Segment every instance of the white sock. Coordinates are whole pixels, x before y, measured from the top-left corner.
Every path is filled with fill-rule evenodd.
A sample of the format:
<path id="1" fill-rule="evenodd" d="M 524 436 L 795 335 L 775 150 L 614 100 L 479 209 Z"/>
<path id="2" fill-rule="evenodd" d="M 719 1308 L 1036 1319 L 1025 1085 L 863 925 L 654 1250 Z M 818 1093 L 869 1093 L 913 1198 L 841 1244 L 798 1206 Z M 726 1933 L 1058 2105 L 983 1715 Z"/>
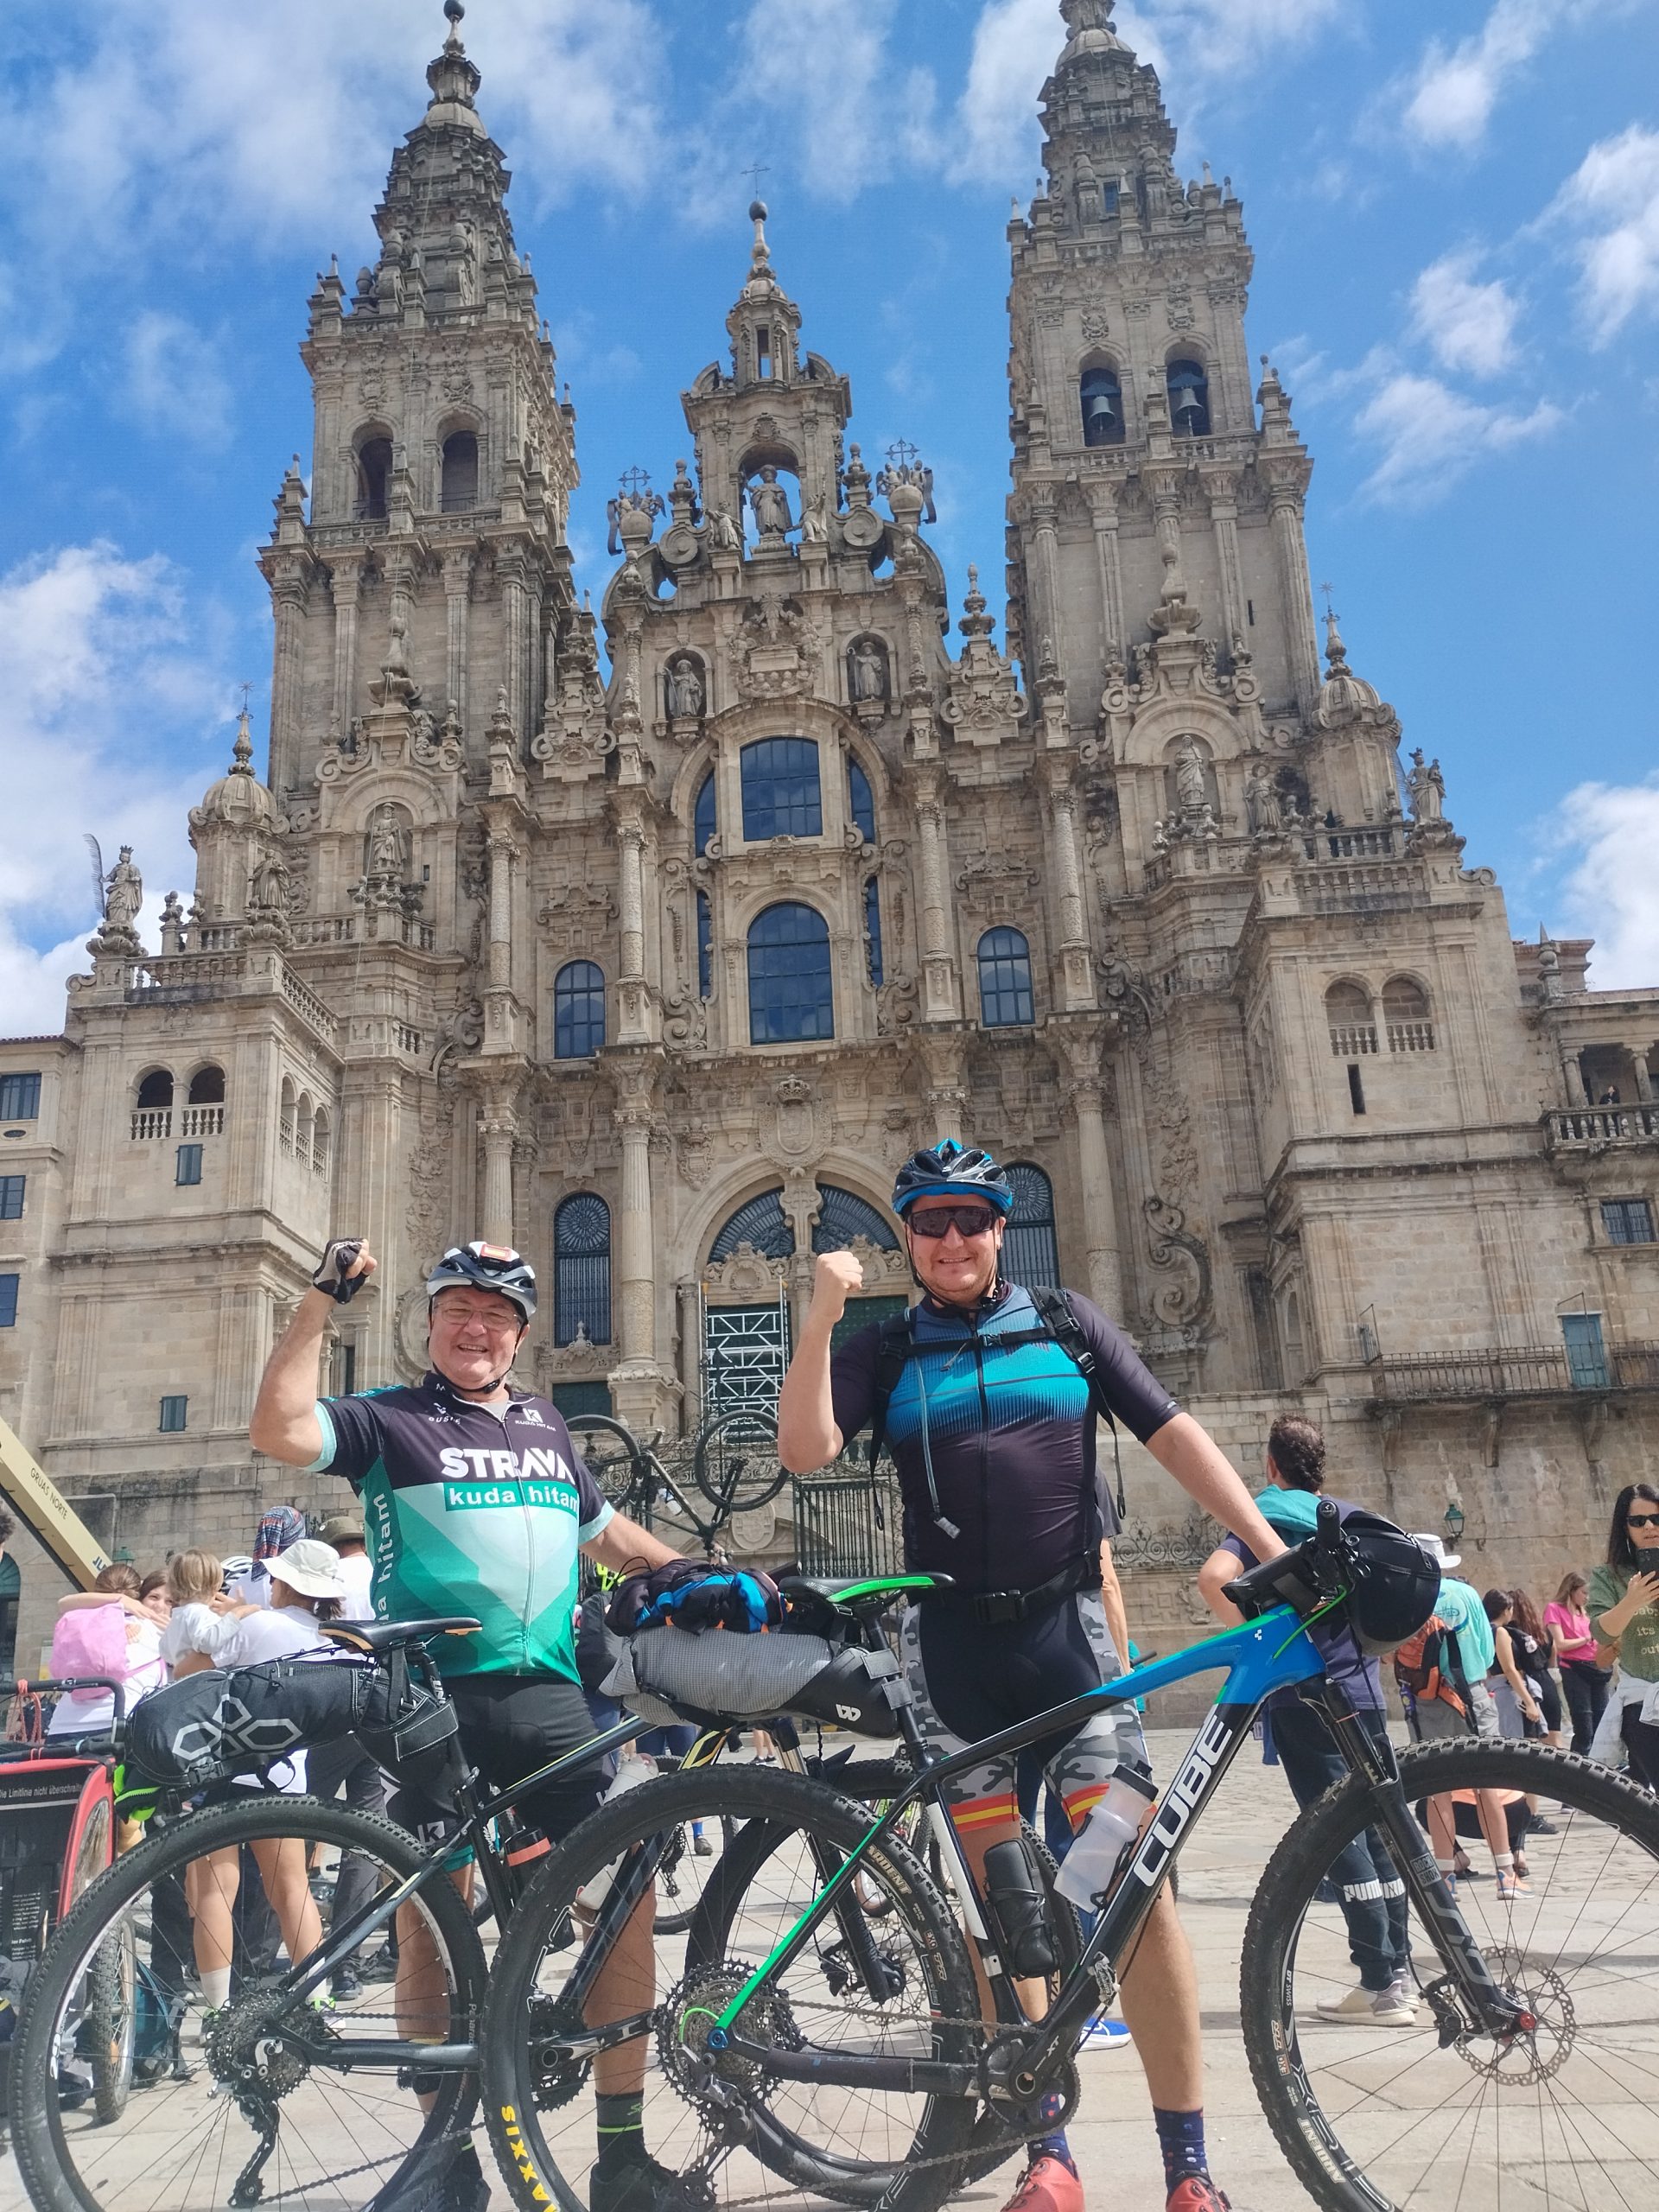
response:
<path id="1" fill-rule="evenodd" d="M 1497 1872 L 1500 1877 L 1513 1873 L 1514 1865 L 1513 1853 L 1505 1852 L 1494 1853 Z"/>
<path id="2" fill-rule="evenodd" d="M 205 2009 L 221 2010 L 229 2001 L 232 1972 L 231 1967 L 227 1966 L 220 1968 L 204 1968 L 200 1972 Z"/>
<path id="3" fill-rule="evenodd" d="M 1450 1878 L 1455 1874 L 1455 1859 L 1441 1859 L 1437 1858 L 1435 1861 L 1437 1871 L 1442 1877 Z"/>

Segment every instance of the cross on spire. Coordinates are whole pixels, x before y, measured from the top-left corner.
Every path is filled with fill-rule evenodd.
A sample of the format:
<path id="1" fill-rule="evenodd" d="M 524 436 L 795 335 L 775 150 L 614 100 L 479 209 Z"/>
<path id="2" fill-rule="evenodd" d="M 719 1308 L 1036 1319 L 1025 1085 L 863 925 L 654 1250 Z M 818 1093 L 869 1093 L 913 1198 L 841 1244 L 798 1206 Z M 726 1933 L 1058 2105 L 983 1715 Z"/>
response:
<path id="1" fill-rule="evenodd" d="M 637 504 L 642 494 L 650 490 L 649 473 L 636 465 L 622 474 L 620 482 L 623 492 Z"/>
<path id="2" fill-rule="evenodd" d="M 1333 601 L 1333 586 L 1327 582 L 1320 584 L 1319 588 L 1325 601 L 1327 620 L 1336 620 Z"/>
<path id="3" fill-rule="evenodd" d="M 756 162 L 750 165 L 741 173 L 751 178 L 752 198 L 759 198 L 760 177 L 770 173 L 768 166 Z"/>
<path id="4" fill-rule="evenodd" d="M 918 450 L 914 445 L 901 438 L 887 448 L 887 458 L 896 469 L 909 469 L 918 460 Z"/>

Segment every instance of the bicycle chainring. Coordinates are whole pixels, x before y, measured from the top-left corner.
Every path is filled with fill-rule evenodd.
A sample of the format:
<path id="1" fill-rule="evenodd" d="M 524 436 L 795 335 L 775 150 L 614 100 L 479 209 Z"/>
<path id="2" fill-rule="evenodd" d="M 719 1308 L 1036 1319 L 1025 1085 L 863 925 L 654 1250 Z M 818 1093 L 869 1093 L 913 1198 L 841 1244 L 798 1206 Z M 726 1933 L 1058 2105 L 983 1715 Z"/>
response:
<path id="1" fill-rule="evenodd" d="M 719 2017 L 757 1969 L 753 1964 L 729 1958 L 688 1974 L 658 2008 L 658 2051 L 663 2071 L 683 2100 L 709 2119 L 727 2114 L 734 2092 L 739 2102 L 748 2103 L 764 2097 L 775 2082 L 763 2067 L 728 2051 L 710 2051 L 707 2040 Z M 746 2040 L 798 2050 L 804 2044 L 786 1999 L 776 1990 L 752 1998 L 733 2025 Z"/>
<path id="2" fill-rule="evenodd" d="M 587 2084 L 591 2070 L 591 2059 L 574 2056 L 558 2048 L 563 2034 L 583 2031 L 584 2024 L 580 2018 L 562 2018 L 562 2002 L 544 1997 L 533 1997 L 528 2008 L 526 2024 L 527 2043 L 534 2067 L 534 2101 L 538 2111 L 553 2111 L 569 2103 Z"/>

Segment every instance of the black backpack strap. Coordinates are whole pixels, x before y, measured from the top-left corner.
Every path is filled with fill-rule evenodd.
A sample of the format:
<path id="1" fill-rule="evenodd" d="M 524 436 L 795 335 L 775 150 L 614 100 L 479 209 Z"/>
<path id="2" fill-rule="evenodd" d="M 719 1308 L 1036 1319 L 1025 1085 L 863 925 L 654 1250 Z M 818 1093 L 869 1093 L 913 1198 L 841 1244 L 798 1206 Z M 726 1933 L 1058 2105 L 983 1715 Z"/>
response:
<path id="1" fill-rule="evenodd" d="M 886 1420 L 890 1400 L 913 1350 L 911 1313 L 908 1309 L 903 1315 L 893 1316 L 880 1323 L 876 1357 L 874 1399 L 868 1449 L 868 1464 L 872 1480 L 885 1437 Z"/>
<path id="2" fill-rule="evenodd" d="M 1084 1377 L 1096 1418 L 1105 1421 L 1112 1437 L 1116 1483 L 1116 1503 L 1120 1526 L 1128 1516 L 1116 1421 L 1105 1395 L 1096 1356 L 1084 1332 L 1066 1293 L 1058 1287 L 1042 1286 L 1028 1288 L 1034 1308 L 1052 1335 Z"/>

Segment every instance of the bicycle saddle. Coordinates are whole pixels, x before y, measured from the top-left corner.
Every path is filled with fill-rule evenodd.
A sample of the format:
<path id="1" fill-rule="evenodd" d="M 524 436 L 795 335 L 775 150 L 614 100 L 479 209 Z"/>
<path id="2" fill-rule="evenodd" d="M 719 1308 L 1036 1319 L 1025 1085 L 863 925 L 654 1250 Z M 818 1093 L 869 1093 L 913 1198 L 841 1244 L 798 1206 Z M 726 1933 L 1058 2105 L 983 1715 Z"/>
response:
<path id="1" fill-rule="evenodd" d="M 859 1615 L 882 1611 L 899 1599 L 927 1591 L 947 1590 L 954 1586 L 953 1578 L 941 1574 L 917 1573 L 880 1577 L 838 1578 L 815 1578 L 794 1575 L 779 1578 L 779 1589 L 787 1601 L 797 1595 L 840 1611 Z"/>
<path id="2" fill-rule="evenodd" d="M 458 1616 L 397 1622 L 354 1621 L 320 1624 L 322 1635 L 351 1649 L 367 1651 L 380 1656 L 429 1637 L 442 1634 L 465 1635 L 478 1631 L 482 1624 L 474 1617 Z"/>

